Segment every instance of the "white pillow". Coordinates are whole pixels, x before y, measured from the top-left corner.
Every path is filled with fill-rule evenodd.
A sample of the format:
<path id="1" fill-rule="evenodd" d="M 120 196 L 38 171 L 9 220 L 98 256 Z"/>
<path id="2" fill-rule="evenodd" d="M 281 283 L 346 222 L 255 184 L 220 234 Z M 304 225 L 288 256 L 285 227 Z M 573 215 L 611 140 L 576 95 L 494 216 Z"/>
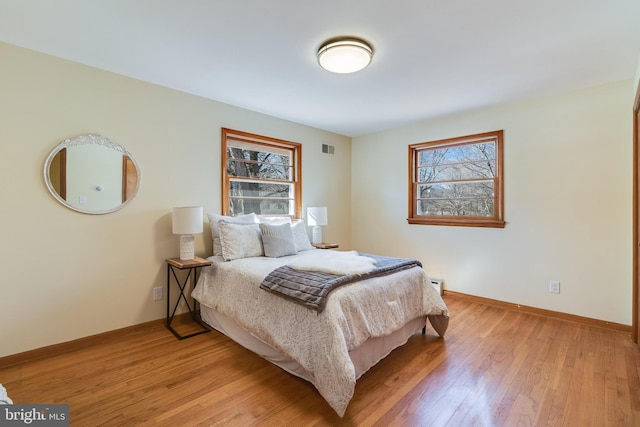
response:
<path id="1" fill-rule="evenodd" d="M 293 234 L 293 238 L 295 246 L 297 251 L 304 251 L 308 250 L 315 249 L 311 244 L 308 236 L 304 221 L 299 220 L 292 223 L 291 228 Z"/>
<path id="2" fill-rule="evenodd" d="M 289 255 L 295 255 L 297 252 L 290 223 L 286 223 L 274 225 L 261 223 L 259 226 L 262 236 L 262 240 L 264 249 L 264 253 L 266 257 L 276 258 Z"/>
<path id="3" fill-rule="evenodd" d="M 222 220 L 217 223 L 218 225 L 221 247 L 221 252 L 223 257 L 227 262 L 236 259 L 252 257 L 259 257 L 264 255 L 261 234 L 258 224 L 251 224 L 233 223 Z"/>
<path id="4" fill-rule="evenodd" d="M 270 224 L 274 225 L 286 223 L 291 224 L 291 217 L 285 216 L 269 216 L 257 215 L 257 222 L 260 223 Z"/>
<path id="5" fill-rule="evenodd" d="M 207 213 L 211 229 L 212 237 L 213 241 L 214 255 L 222 255 L 222 249 L 219 236 L 218 222 L 222 220 L 231 223 L 254 224 L 258 222 L 256 213 L 254 213 L 232 217 L 233 216 L 225 216 L 211 213 Z"/>

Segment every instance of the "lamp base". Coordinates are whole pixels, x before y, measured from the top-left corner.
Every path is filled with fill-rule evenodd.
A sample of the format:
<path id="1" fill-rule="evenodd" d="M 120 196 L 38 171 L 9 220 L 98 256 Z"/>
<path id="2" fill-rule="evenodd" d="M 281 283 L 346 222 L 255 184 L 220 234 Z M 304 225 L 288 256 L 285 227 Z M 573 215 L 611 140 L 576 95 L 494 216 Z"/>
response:
<path id="1" fill-rule="evenodd" d="M 194 239 L 194 235 L 188 234 L 190 235 L 180 235 L 180 260 L 193 260 L 195 257 L 194 249 L 195 249 Z"/>
<path id="2" fill-rule="evenodd" d="M 312 242 L 313 244 L 317 244 L 322 243 L 322 228 L 319 226 L 314 226 L 312 229 Z"/>

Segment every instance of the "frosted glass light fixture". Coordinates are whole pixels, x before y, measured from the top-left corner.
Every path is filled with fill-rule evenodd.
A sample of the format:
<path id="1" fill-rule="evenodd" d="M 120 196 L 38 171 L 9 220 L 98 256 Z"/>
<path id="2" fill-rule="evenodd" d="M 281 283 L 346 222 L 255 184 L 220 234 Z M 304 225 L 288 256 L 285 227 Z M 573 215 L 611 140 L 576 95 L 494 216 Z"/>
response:
<path id="1" fill-rule="evenodd" d="M 327 207 L 308 207 L 307 210 L 307 224 L 313 227 L 312 232 L 312 243 L 317 244 L 322 243 L 322 230 L 321 226 L 328 225 Z"/>
<path id="2" fill-rule="evenodd" d="M 340 37 L 328 40 L 322 44 L 317 53 L 318 62 L 321 67 L 331 72 L 343 74 L 356 72 L 368 66 L 372 59 L 373 55 L 373 49 L 367 42 L 361 39 L 349 37 Z"/>
<path id="3" fill-rule="evenodd" d="M 180 260 L 192 260 L 195 258 L 194 247 L 194 238 L 193 234 L 203 232 L 203 207 L 174 207 L 172 210 L 172 233 L 180 235 Z"/>

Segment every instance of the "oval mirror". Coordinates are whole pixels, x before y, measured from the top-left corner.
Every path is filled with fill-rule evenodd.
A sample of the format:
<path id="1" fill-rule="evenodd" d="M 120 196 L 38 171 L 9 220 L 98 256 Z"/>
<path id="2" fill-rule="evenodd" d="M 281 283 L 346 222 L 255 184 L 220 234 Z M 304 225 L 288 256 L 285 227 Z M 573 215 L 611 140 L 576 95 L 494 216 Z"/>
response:
<path id="1" fill-rule="evenodd" d="M 122 208 L 136 195 L 140 182 L 140 171 L 134 158 L 124 147 L 98 134 L 87 134 L 65 140 L 52 150 L 46 160 L 44 168 L 44 178 L 48 189 L 55 198 L 70 209 L 87 214 L 103 214 L 113 212 Z"/>

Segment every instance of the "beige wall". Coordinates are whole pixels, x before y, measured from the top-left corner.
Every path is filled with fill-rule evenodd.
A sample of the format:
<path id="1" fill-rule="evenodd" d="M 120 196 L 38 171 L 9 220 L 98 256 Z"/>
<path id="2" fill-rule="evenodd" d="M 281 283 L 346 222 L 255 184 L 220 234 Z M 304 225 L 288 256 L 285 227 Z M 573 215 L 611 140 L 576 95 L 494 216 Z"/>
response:
<path id="1" fill-rule="evenodd" d="M 152 288 L 166 285 L 165 258 L 178 256 L 179 237 L 171 234 L 171 206 L 202 205 L 206 212 L 220 212 L 220 127 L 226 127 L 303 143 L 303 206 L 325 205 L 329 207 L 330 223 L 324 230 L 325 239 L 350 247 L 350 138 L 315 129 L 138 81 L 9 45 L 0 43 L 0 140 L 5 156 L 0 170 L 2 198 L 0 211 L 3 233 L 0 249 L 0 357 L 164 317 L 165 301 L 152 301 Z M 44 161 L 51 150 L 64 139 L 86 133 L 99 133 L 126 147 L 136 159 L 141 169 L 141 186 L 137 197 L 122 210 L 108 215 L 87 215 L 75 212 L 59 204 L 47 191 L 43 178 Z M 212 251 L 209 229 L 205 223 L 205 233 L 196 237 L 196 254 L 207 257 Z M 335 146 L 335 156 L 320 153 L 323 142 Z"/>
<path id="2" fill-rule="evenodd" d="M 513 105 L 481 110 L 354 139 L 352 145 L 353 164 L 352 169 L 352 242 L 354 247 L 374 253 L 416 257 L 422 260 L 428 275 L 444 279 L 446 289 L 479 296 L 630 325 L 631 321 L 631 295 L 632 95 L 633 81 L 619 83 Z M 490 131 L 505 130 L 505 214 L 508 225 L 503 229 L 407 225 L 407 145 L 414 143 Z M 561 281 L 561 294 L 549 294 L 550 279 Z"/>

